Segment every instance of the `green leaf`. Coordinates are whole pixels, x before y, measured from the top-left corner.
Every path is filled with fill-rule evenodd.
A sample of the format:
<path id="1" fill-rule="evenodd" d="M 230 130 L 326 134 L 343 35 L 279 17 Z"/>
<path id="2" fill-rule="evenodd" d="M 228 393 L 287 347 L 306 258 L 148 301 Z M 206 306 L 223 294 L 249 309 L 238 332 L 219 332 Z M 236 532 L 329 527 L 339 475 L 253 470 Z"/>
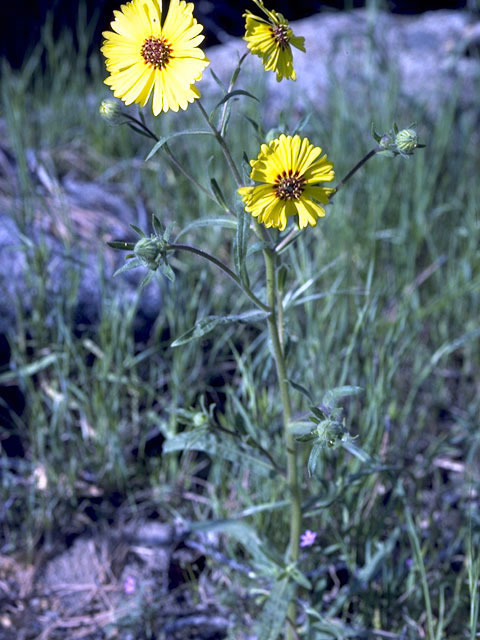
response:
<path id="1" fill-rule="evenodd" d="M 218 326 L 236 322 L 254 322 L 266 318 L 268 314 L 265 312 L 257 310 L 252 310 L 238 315 L 222 316 L 209 316 L 202 318 L 190 329 L 172 343 L 170 347 L 178 347 L 191 341 L 202 337 L 210 332 Z"/>
<path id="2" fill-rule="evenodd" d="M 301 393 L 306 396 L 310 403 L 314 404 L 314 401 L 309 391 L 302 385 L 293 381 L 294 380 L 288 379 L 287 378 L 287 382 L 297 391 Z"/>
<path id="3" fill-rule="evenodd" d="M 130 226 L 140 237 L 145 238 L 146 236 L 146 234 L 137 226 L 133 224 L 130 224 Z"/>
<path id="4" fill-rule="evenodd" d="M 161 223 L 158 217 L 154 214 L 152 216 L 152 224 L 154 231 L 155 232 L 157 236 L 161 237 L 163 233 L 163 228 Z"/>
<path id="5" fill-rule="evenodd" d="M 249 280 L 246 263 L 248 240 L 250 229 L 250 215 L 248 214 L 242 209 L 239 214 L 237 220 L 237 226 L 233 250 L 234 254 L 234 260 L 236 271 L 240 278 L 243 284 L 249 287 Z"/>
<path id="6" fill-rule="evenodd" d="M 214 80 L 217 84 L 223 91 L 227 91 L 227 87 L 226 86 L 213 70 L 210 66 L 210 68 L 209 70 Z"/>
<path id="7" fill-rule="evenodd" d="M 299 133 L 305 128 L 309 121 L 311 117 L 312 113 L 308 112 L 305 116 L 302 117 L 295 127 L 294 130 L 293 134 L 297 134 Z"/>
<path id="8" fill-rule="evenodd" d="M 287 616 L 288 606 L 293 595 L 294 587 L 293 583 L 287 577 L 276 582 L 273 587 L 266 603 L 260 616 L 258 631 L 258 640 L 276 640 L 284 628 L 285 620 Z"/>
<path id="9" fill-rule="evenodd" d="M 168 243 L 171 233 L 175 225 L 176 224 L 172 221 L 173 222 L 169 222 L 164 231 L 163 234 L 162 238 L 165 243 Z"/>
<path id="10" fill-rule="evenodd" d="M 145 161 L 147 161 L 153 157 L 169 140 L 175 137 L 183 136 L 188 135 L 214 135 L 213 132 L 206 130 L 184 130 L 182 131 L 173 133 L 161 138 L 157 142 L 146 157 Z"/>
<path id="11" fill-rule="evenodd" d="M 326 407 L 330 408 L 334 408 L 338 405 L 338 400 L 344 397 L 360 394 L 363 390 L 363 388 L 358 386 L 350 386 L 347 385 L 339 387 L 327 391 L 323 397 L 322 402 Z"/>
<path id="12" fill-rule="evenodd" d="M 307 465 L 308 473 L 310 477 L 314 475 L 320 455 L 320 454 L 324 448 L 322 444 L 318 443 L 315 443 L 312 448 Z"/>
<path id="13" fill-rule="evenodd" d="M 164 262 L 159 265 L 159 268 L 162 273 L 165 277 L 173 283 L 175 280 L 175 274 L 174 272 L 168 263 Z"/>
<path id="14" fill-rule="evenodd" d="M 128 262 L 123 266 L 116 271 L 113 275 L 114 277 L 120 274 L 125 272 L 136 268 L 142 266 L 142 262 L 137 258 L 134 258 L 134 259 Z"/>
<path id="15" fill-rule="evenodd" d="M 304 574 L 298 569 L 295 567 L 289 571 L 290 575 L 295 582 L 306 589 L 312 589 L 312 584 Z"/>
<path id="16" fill-rule="evenodd" d="M 244 467 L 256 474 L 263 477 L 270 475 L 273 470 L 271 463 L 266 459 L 258 456 L 254 449 L 243 443 L 239 444 L 233 441 L 232 436 L 222 435 L 222 439 L 218 438 L 212 433 L 196 429 L 198 430 L 183 432 L 167 439 L 163 446 L 163 454 L 188 450 L 201 451 L 209 455 L 214 459 L 221 458 L 237 465 L 239 469 Z"/>
<path id="17" fill-rule="evenodd" d="M 217 226 L 236 230 L 237 226 L 237 222 L 231 218 L 224 218 L 218 217 L 216 218 L 204 218 L 198 219 L 190 223 L 180 231 L 176 237 L 174 242 L 176 243 L 181 236 L 185 234 L 189 231 L 195 228 L 209 226 Z"/>
<path id="18" fill-rule="evenodd" d="M 34 375 L 40 371 L 45 369 L 59 360 L 62 356 L 59 354 L 53 353 L 55 354 L 50 354 L 36 361 L 24 366 L 18 368 L 12 371 L 8 371 L 0 375 L 0 384 L 12 381 L 22 377 L 29 377 Z"/>
<path id="19" fill-rule="evenodd" d="M 211 178 L 210 183 L 212 191 L 219 205 L 226 211 L 230 210 L 229 209 L 222 191 L 215 178 Z"/>
<path id="20" fill-rule="evenodd" d="M 129 251 L 133 251 L 135 246 L 135 243 L 128 242 L 122 241 L 113 241 L 111 242 L 107 242 L 106 244 L 112 248 L 118 250 Z"/>
<path id="21" fill-rule="evenodd" d="M 153 274 L 155 274 L 151 271 L 150 270 L 142 281 L 139 286 L 139 289 L 142 290 L 147 286 L 153 277 Z"/>
<path id="22" fill-rule="evenodd" d="M 238 95 L 244 95 L 253 99 L 257 101 L 259 101 L 257 97 L 245 90 L 240 89 L 236 89 L 226 94 L 215 106 L 213 111 L 214 111 L 223 104 L 225 103 L 232 98 Z"/>

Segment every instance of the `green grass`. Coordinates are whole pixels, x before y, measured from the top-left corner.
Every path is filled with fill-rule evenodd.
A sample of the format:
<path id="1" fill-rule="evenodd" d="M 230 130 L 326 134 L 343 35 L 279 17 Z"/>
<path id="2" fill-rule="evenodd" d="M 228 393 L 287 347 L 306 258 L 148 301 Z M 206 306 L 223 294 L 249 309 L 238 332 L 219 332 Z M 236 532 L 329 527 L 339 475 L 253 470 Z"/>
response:
<path id="1" fill-rule="evenodd" d="M 368 137 L 372 119 L 378 129 L 415 120 L 427 148 L 408 160 L 373 158 L 336 198 L 325 219 L 285 253 L 288 270 L 287 290 L 294 294 L 307 280 L 312 282 L 287 308 L 288 366 L 292 379 L 308 388 L 317 403 L 328 389 L 344 385 L 362 386 L 363 392 L 345 403 L 346 422 L 358 448 L 324 453 L 315 478 L 304 477 L 312 497 L 305 525 L 319 533 L 317 545 L 302 554 L 301 568 L 313 585 L 299 594 L 308 612 L 303 628 L 305 638 L 475 638 L 478 631 L 480 392 L 480 184 L 478 178 L 479 154 L 473 118 L 452 103 L 442 106 L 434 123 L 418 109 L 415 114 L 398 112 L 392 99 L 352 112 L 342 90 L 333 92 L 327 113 L 314 112 L 304 132 L 327 151 L 340 177 L 374 144 Z M 136 343 L 134 331 L 139 303 L 127 302 L 123 281 L 102 280 L 103 300 L 99 325 L 81 328 L 73 324 L 78 278 L 74 263 L 52 305 L 47 267 L 52 257 L 39 240 L 23 247 L 30 261 L 29 284 L 35 293 L 31 315 L 19 306 L 9 338 L 12 351 L 10 367 L 0 374 L 0 382 L 20 385 L 27 405 L 22 415 L 10 414 L 10 424 L 0 425 L 2 438 L 14 430 L 27 451 L 24 459 L 1 457 L 0 503 L 7 504 L 0 530 L 3 552 L 33 552 L 59 535 L 75 535 L 114 518 L 119 508 L 143 517 L 158 514 L 198 520 L 225 518 L 251 510 L 244 518 L 281 553 L 285 545 L 287 522 L 284 487 L 268 473 L 263 475 L 236 452 L 227 434 L 208 446 L 218 454 L 205 458 L 190 452 L 163 455 L 148 448 L 153 436 L 179 433 L 192 428 L 203 406 L 216 405 L 208 419 L 214 432 L 221 428 L 254 437 L 283 465 L 280 409 L 266 334 L 261 324 L 221 327 L 201 341 L 172 350 L 169 343 L 192 326 L 198 316 L 248 310 L 250 303 L 240 299 L 234 285 L 211 266 L 179 253 L 172 262 L 177 276 L 175 286 L 162 282 L 162 303 L 150 335 Z M 110 183 L 119 188 L 131 205 L 139 192 L 148 211 L 179 230 L 198 217 L 222 214 L 171 169 L 160 154 L 142 168 L 128 160 L 147 156 L 150 144 L 125 127 L 110 127 L 95 114 L 104 92 L 102 61 L 96 52 L 88 57 L 88 28 L 79 55 L 75 56 L 68 37 L 54 42 L 46 28 L 42 43 L 19 72 L 2 71 L 2 112 L 17 170 L 17 203 L 11 210 L 20 231 L 28 235 L 32 220 L 32 198 L 41 200 L 27 166 L 26 149 L 41 151 L 61 184 L 64 174 L 61 151 L 68 150 L 91 181 L 111 173 Z M 178 138 L 171 147 L 195 178 L 206 184 L 205 166 L 216 149 L 208 137 L 191 147 L 188 139 Z M 237 158 L 256 155 L 256 137 L 246 140 L 243 112 L 262 118 L 248 101 L 235 104 L 228 136 Z M 199 228 L 185 238 L 228 261 L 233 239 L 224 231 Z M 153 125 L 161 135 L 193 124 L 199 115 L 193 107 L 187 113 L 159 118 Z M 215 159 L 209 170 L 230 197 L 234 186 L 223 164 Z M 229 579 L 251 591 L 268 585 L 236 574 L 226 567 Z M 261 257 L 254 256 L 249 267 L 252 282 L 261 286 Z M 296 415 L 309 410 L 305 397 L 293 392 Z M 223 542 L 227 552 L 239 555 L 234 534 Z M 42 469 L 49 481 L 41 491 L 32 479 Z M 203 500 L 181 499 L 184 491 Z M 83 256 L 81 247 L 71 247 L 77 257 Z M 286 126 L 294 127 L 285 108 Z M 375 635 L 373 628 L 391 635 Z"/>

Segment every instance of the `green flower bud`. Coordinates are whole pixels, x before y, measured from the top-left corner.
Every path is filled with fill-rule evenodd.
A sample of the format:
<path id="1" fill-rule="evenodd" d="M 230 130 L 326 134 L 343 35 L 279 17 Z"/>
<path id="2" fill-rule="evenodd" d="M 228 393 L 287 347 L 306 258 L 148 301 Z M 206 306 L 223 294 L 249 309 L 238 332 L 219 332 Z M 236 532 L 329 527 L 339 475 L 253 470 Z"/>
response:
<path id="1" fill-rule="evenodd" d="M 205 413 L 201 412 L 196 412 L 193 417 L 193 422 L 194 426 L 198 428 L 207 424 L 208 420 L 208 416 Z"/>
<path id="2" fill-rule="evenodd" d="M 416 131 L 410 128 L 408 129 L 404 129 L 398 132 L 395 139 L 395 143 L 398 150 L 401 154 L 411 155 L 418 145 L 418 137 Z"/>
<path id="3" fill-rule="evenodd" d="M 158 267 L 162 260 L 163 244 L 161 240 L 157 237 L 143 237 L 135 244 L 134 251 L 135 256 L 147 267 L 151 270 L 155 271 Z"/>
<path id="4" fill-rule="evenodd" d="M 99 110 L 101 117 L 108 121 L 112 121 L 121 114 L 121 107 L 118 101 L 110 99 L 104 99 L 100 105 Z"/>

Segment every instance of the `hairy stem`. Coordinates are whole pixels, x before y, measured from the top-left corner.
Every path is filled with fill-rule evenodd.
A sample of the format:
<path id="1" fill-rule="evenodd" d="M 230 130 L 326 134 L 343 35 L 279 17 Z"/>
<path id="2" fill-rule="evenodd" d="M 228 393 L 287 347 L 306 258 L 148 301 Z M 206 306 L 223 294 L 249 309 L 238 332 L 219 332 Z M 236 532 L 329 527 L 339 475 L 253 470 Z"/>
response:
<path id="1" fill-rule="evenodd" d="M 264 249 L 264 256 L 266 272 L 267 302 L 272 311 L 267 320 L 272 343 L 278 381 L 283 409 L 284 437 L 287 456 L 287 482 L 289 489 L 291 504 L 290 531 L 287 558 L 287 563 L 292 564 L 297 562 L 299 553 L 299 543 L 301 528 L 301 498 L 298 474 L 296 444 L 289 427 L 291 415 L 291 405 L 284 354 L 281 336 L 283 328 L 279 322 L 275 311 L 277 302 L 281 305 L 281 297 L 278 292 L 275 269 L 276 263 L 276 253 L 269 249 Z M 288 619 L 296 621 L 295 600 L 295 592 L 288 608 Z M 291 626 L 287 623 L 286 632 L 286 640 L 293 640 L 295 636 Z"/>

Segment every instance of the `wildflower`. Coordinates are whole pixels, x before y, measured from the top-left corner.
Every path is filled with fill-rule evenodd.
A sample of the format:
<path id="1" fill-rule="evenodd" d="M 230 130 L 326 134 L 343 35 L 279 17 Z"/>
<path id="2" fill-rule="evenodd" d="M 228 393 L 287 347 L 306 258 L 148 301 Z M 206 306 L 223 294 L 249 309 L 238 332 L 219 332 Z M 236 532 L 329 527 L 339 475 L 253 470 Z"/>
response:
<path id="1" fill-rule="evenodd" d="M 136 589 L 136 579 L 132 576 L 128 575 L 130 576 L 127 576 L 124 582 L 123 587 L 124 593 L 128 595 L 132 595 L 135 593 Z"/>
<path id="2" fill-rule="evenodd" d="M 249 161 L 252 167 L 250 178 L 263 184 L 238 188 L 238 190 L 245 204 L 245 209 L 267 227 L 274 227 L 284 231 L 289 216 L 298 215 L 298 224 L 301 230 L 309 225 L 315 226 L 318 218 L 325 216 L 325 210 L 319 203 L 327 204 L 334 189 L 318 186 L 318 182 L 331 182 L 335 176 L 332 163 L 327 162 L 327 155 L 321 156 L 322 149 L 311 144 L 307 138 L 301 139 L 298 135 L 288 136 L 283 135 L 267 144 L 263 144 L 257 159 Z"/>
<path id="3" fill-rule="evenodd" d="M 296 80 L 296 74 L 293 67 L 293 61 L 291 45 L 305 53 L 304 37 L 295 36 L 287 21 L 283 15 L 272 10 L 266 10 L 262 0 L 254 0 L 255 4 L 261 9 L 268 19 L 254 15 L 249 11 L 243 14 L 246 19 L 246 32 L 244 37 L 251 52 L 261 58 L 266 71 L 274 71 L 277 75 L 276 79 L 279 83 L 283 78 Z"/>
<path id="4" fill-rule="evenodd" d="M 162 0 L 133 0 L 121 6 L 121 11 L 114 11 L 115 19 L 111 24 L 113 31 L 107 31 L 102 34 L 106 39 L 101 50 L 105 56 L 107 69 L 110 74 L 105 83 L 111 87 L 115 97 L 120 98 L 128 105 L 135 102 L 144 106 L 153 92 L 153 112 L 156 116 L 162 111 L 185 109 L 196 99 L 200 97 L 200 92 L 193 84 L 200 79 L 209 61 L 198 46 L 205 37 L 200 34 L 203 28 L 192 16 L 193 3 L 187 3 L 183 0 L 171 0 L 166 17 L 162 25 Z"/>
<path id="5" fill-rule="evenodd" d="M 305 547 L 313 545 L 316 539 L 317 535 L 318 534 L 308 529 L 301 535 L 300 542 L 300 547 Z"/>

